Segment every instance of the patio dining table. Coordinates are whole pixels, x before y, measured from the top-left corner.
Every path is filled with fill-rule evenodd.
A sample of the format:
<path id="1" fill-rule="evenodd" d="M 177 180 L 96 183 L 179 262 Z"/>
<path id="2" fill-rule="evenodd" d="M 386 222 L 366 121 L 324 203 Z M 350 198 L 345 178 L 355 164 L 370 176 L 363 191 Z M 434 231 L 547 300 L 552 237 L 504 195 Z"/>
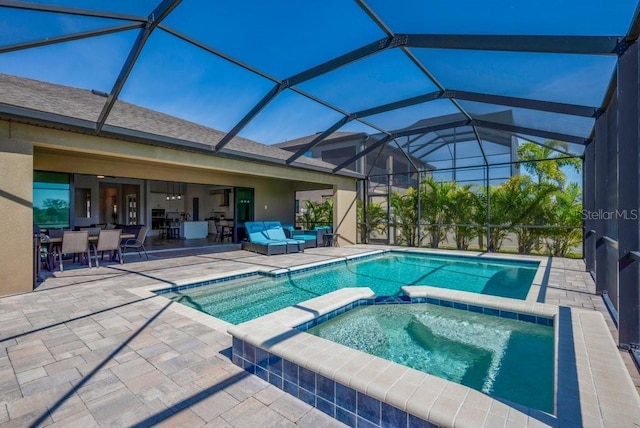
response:
<path id="1" fill-rule="evenodd" d="M 47 241 L 43 241 L 43 243 L 58 244 L 62 243 L 62 237 L 50 237 Z M 131 239 L 136 237 L 136 235 L 131 233 L 122 233 L 120 236 L 121 239 Z M 88 238 L 89 242 L 96 242 L 98 239 L 98 235 L 89 235 Z"/>
<path id="2" fill-rule="evenodd" d="M 57 236 L 51 237 L 45 240 L 40 240 L 43 247 L 47 248 L 47 259 L 46 261 L 47 269 L 51 271 L 54 270 L 55 263 L 55 259 L 53 255 L 55 247 L 59 250 L 63 240 L 63 236 Z M 128 233 L 122 233 L 120 236 L 121 239 L 132 239 L 136 237 L 136 234 Z M 99 235 L 89 235 L 88 238 L 89 243 L 94 243 L 98 241 Z"/>

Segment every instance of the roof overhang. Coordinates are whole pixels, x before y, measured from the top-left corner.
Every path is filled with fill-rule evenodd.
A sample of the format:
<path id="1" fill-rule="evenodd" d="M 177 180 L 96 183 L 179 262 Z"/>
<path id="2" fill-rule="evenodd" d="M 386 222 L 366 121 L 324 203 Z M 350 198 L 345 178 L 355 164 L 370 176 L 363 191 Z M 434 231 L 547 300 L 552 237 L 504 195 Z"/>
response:
<path id="1" fill-rule="evenodd" d="M 258 154 L 242 152 L 226 147 L 215 153 L 212 145 L 181 139 L 105 124 L 99 133 L 95 128 L 95 122 L 87 120 L 0 103 L 0 119 L 60 130 L 110 138 L 177 150 L 194 152 L 204 155 L 222 157 L 257 162 L 286 167 L 292 167 L 331 174 L 335 174 L 331 168 L 326 168 L 321 166 L 296 162 L 287 165 L 286 160 L 269 157 Z M 360 179 L 365 178 L 362 174 L 346 170 L 341 171 L 339 175 Z"/>

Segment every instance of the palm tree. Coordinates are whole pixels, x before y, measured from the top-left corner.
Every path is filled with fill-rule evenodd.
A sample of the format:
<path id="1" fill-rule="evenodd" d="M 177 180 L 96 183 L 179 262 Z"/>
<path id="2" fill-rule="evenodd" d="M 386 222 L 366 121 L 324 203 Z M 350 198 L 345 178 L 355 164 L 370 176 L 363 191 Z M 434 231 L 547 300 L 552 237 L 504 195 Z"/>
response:
<path id="1" fill-rule="evenodd" d="M 309 200 L 305 201 L 305 205 L 302 213 L 296 218 L 296 222 L 303 225 L 304 229 L 309 230 L 318 225 L 333 225 L 333 202 L 331 199 L 327 199 L 320 203 L 316 203 Z"/>
<path id="2" fill-rule="evenodd" d="M 392 192 L 390 200 L 390 205 L 392 209 L 392 220 L 400 232 L 400 243 L 406 243 L 407 246 L 415 246 L 417 242 L 418 219 L 417 214 L 417 191 L 410 186 L 404 195 L 398 192 Z"/>
<path id="3" fill-rule="evenodd" d="M 474 236 L 478 238 L 478 244 L 480 251 L 485 247 L 484 240 L 486 234 L 487 214 L 487 203 L 486 188 L 483 186 L 472 186 L 471 191 L 473 192 L 474 196 L 472 200 L 473 208 L 472 210 L 471 221 L 474 225 Z"/>
<path id="4" fill-rule="evenodd" d="M 522 165 L 528 173 L 536 177 L 538 183 L 553 183 L 562 188 L 566 182 L 566 175 L 560 168 L 567 166 L 572 167 L 576 172 L 580 172 L 581 168 L 581 159 L 565 157 L 553 148 L 568 150 L 568 143 L 555 140 L 549 140 L 542 146 L 529 142 L 521 144 L 518 148 L 518 155 L 521 160 L 525 161 Z"/>
<path id="5" fill-rule="evenodd" d="M 473 226 L 469 226 L 474 220 L 478 196 L 472 190 L 472 185 L 457 186 L 449 192 L 448 197 L 449 220 L 454 224 L 453 231 L 457 249 L 462 250 L 468 249 L 470 241 L 477 233 L 476 229 Z"/>
<path id="6" fill-rule="evenodd" d="M 553 203 L 549 204 L 549 223 L 554 226 L 559 226 L 547 233 L 546 241 L 547 247 L 551 255 L 565 257 L 573 247 L 579 244 L 582 238 L 581 229 L 566 229 L 562 227 L 579 227 L 582 223 L 582 210 L 581 189 L 577 183 L 572 182 L 563 191 L 555 193 Z"/>
<path id="7" fill-rule="evenodd" d="M 523 163 L 525 170 L 536 177 L 538 183 L 552 183 L 561 188 L 565 187 L 566 175 L 561 168 L 567 166 L 571 167 L 578 173 L 581 169 L 581 161 L 577 158 L 564 158 L 552 148 L 568 149 L 568 144 L 560 141 L 553 140 L 546 142 L 544 147 L 531 143 L 522 144 L 517 151 L 521 160 L 552 159 L 547 161 L 531 162 Z M 576 222 L 576 220 L 567 218 L 559 219 L 557 209 L 564 213 L 559 216 L 576 216 L 568 213 L 574 213 L 582 208 L 579 198 L 579 186 L 575 183 L 570 185 L 555 196 L 554 200 L 563 205 L 548 204 L 546 208 L 547 216 L 552 225 L 558 222 Z M 574 244 L 569 244 L 579 237 L 580 232 L 574 229 L 555 229 L 542 232 L 551 254 L 566 254 Z M 573 202 L 574 200 L 576 205 L 572 208 Z M 576 225 L 580 225 L 579 219 Z"/>
<path id="8" fill-rule="evenodd" d="M 492 225 L 502 226 L 509 222 L 509 197 L 505 182 L 501 184 L 489 187 L 489 220 Z M 501 227 L 491 226 L 487 247 L 488 251 L 499 251 L 505 239 L 509 233 L 509 228 Z"/>
<path id="9" fill-rule="evenodd" d="M 453 182 L 436 181 L 433 177 L 426 177 L 421 184 L 421 217 L 430 224 L 429 228 L 430 244 L 431 248 L 437 248 L 440 242 L 445 239 L 447 227 L 445 226 L 449 221 L 449 194 L 457 185 Z"/>
<path id="10" fill-rule="evenodd" d="M 320 225 L 331 226 L 333 225 L 333 199 L 325 199 L 322 203 L 317 205 L 316 208 L 317 221 Z"/>
<path id="11" fill-rule="evenodd" d="M 365 211 L 362 200 L 358 199 L 357 202 L 357 216 L 358 230 L 360 234 L 362 242 L 367 242 L 371 234 L 374 233 L 382 234 L 386 232 L 387 214 L 386 210 L 381 203 L 369 202 Z"/>
<path id="12" fill-rule="evenodd" d="M 523 175 L 513 176 L 506 182 L 492 188 L 491 201 L 491 223 L 508 226 L 503 228 L 491 228 L 491 244 L 497 252 L 500 248 L 504 239 L 509 232 L 513 232 L 518 237 L 518 253 L 528 254 L 539 247 L 542 236 L 542 230 L 536 228 L 514 227 L 520 225 L 539 225 L 546 222 L 544 205 L 548 203 L 552 194 L 559 189 L 550 183 L 534 183 L 529 176 Z"/>
<path id="13" fill-rule="evenodd" d="M 307 200 L 301 214 L 297 216 L 296 221 L 298 224 L 302 224 L 302 227 L 307 230 L 310 230 L 314 228 L 318 222 L 317 209 L 317 204 L 312 201 Z"/>

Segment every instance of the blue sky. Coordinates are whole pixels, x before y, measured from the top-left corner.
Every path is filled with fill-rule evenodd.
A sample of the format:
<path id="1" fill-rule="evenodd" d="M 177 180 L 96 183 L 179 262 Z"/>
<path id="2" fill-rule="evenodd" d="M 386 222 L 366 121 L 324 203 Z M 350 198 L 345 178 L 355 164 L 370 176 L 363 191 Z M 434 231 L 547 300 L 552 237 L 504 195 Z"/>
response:
<path id="1" fill-rule="evenodd" d="M 277 79 L 283 79 L 385 36 L 354 1 L 334 0 L 307 2 L 293 0 L 220 2 L 185 0 L 163 23 Z M 228 132 L 273 86 L 273 82 L 175 38 L 162 30 L 152 33 L 119 98 Z M 624 35 L 627 30 L 638 0 L 603 1 L 599 0 L 476 1 L 422 0 L 368 0 L 373 10 L 394 32 L 449 34 L 505 34 Z M 433 49 L 410 50 L 446 88 L 588 105 L 599 107 L 616 64 L 615 56 L 564 55 Z M 0 55 L 0 72 L 88 89 L 110 91 L 138 31 L 127 32 Z M 349 112 L 367 108 L 436 90 L 436 86 L 397 48 L 364 59 L 298 85 L 300 89 Z M 287 89 L 266 107 L 239 135 L 270 144 L 322 131 L 341 118 L 341 114 Z M 79 17 L 0 8 L 0 46 L 122 24 L 124 21 Z M 420 119 L 456 112 L 455 107 L 445 99 L 369 118 L 370 122 L 386 129 L 402 128 Z M 520 109 L 514 116 L 520 124 L 582 135 L 590 130 L 593 121 Z M 145 15 L 160 1 L 40 0 L 44 3 Z M 504 107 L 468 104 L 463 107 L 473 114 L 499 110 Z M 375 132 L 356 121 L 342 129 Z"/>

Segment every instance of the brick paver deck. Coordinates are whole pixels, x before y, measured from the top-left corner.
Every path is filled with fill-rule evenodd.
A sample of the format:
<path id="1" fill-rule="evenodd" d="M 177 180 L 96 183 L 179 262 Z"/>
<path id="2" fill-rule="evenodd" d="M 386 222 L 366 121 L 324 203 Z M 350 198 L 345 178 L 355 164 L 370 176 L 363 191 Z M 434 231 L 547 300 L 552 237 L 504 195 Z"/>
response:
<path id="1" fill-rule="evenodd" d="M 230 360 L 231 337 L 223 329 L 215 330 L 173 309 L 177 304 L 153 297 L 144 299 L 127 290 L 159 284 L 171 285 L 259 266 L 274 269 L 322 261 L 370 251 L 378 247 L 361 245 L 348 247 L 309 249 L 306 253 L 267 257 L 243 251 L 177 256 L 173 253 L 153 255 L 149 261 L 128 255 L 125 265 L 107 264 L 98 268 L 73 268 L 51 275 L 32 293 L 0 298 L 0 426 L 147 426 L 151 425 L 233 427 L 300 426 L 341 426 L 339 422 L 237 367 Z M 609 317 L 600 297 L 594 295 L 594 284 L 580 260 L 553 259 L 545 295 L 546 303 L 574 306 L 597 310 Z M 636 369 L 627 354 L 622 353 L 636 384 L 640 385 Z"/>

